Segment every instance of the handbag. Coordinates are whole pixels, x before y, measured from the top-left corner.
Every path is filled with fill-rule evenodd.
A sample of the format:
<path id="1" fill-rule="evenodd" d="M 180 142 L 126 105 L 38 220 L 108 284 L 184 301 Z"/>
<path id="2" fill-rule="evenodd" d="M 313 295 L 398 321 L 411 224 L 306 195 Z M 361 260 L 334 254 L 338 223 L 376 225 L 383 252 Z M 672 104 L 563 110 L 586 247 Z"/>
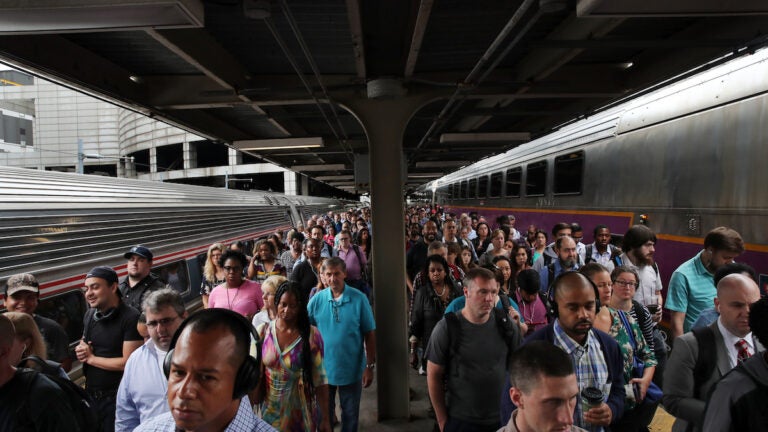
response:
<path id="1" fill-rule="evenodd" d="M 620 310 L 618 312 L 624 326 L 630 338 L 633 348 L 633 359 L 632 378 L 642 378 L 644 372 L 645 366 L 643 361 L 637 357 L 637 342 L 631 327 L 624 312 Z M 661 389 L 653 382 L 651 382 L 647 390 L 644 401 L 651 403 L 656 403 L 661 400 L 663 393 Z"/>

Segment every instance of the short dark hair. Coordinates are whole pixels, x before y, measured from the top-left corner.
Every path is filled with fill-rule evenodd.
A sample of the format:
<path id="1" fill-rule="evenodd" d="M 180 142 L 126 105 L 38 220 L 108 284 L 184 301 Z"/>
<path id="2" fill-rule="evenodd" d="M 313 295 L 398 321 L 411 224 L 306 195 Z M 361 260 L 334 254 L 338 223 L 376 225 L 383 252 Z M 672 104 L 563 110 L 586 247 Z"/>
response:
<path id="1" fill-rule="evenodd" d="M 705 238 L 704 243 L 704 248 L 712 248 L 716 250 L 722 250 L 740 254 L 744 252 L 744 243 L 742 238 L 738 232 L 730 228 L 721 226 L 710 231 Z"/>
<path id="2" fill-rule="evenodd" d="M 565 222 L 562 222 L 555 224 L 552 229 L 552 235 L 556 237 L 558 232 L 564 229 L 568 229 L 572 230 L 572 228 L 571 224 Z"/>
<path id="3" fill-rule="evenodd" d="M 721 267 L 715 272 L 714 277 L 714 282 L 715 286 L 726 276 L 733 274 L 747 274 L 757 283 L 757 275 L 755 270 L 750 266 L 746 264 L 738 262 L 734 262 L 725 265 Z"/>
<path id="4" fill-rule="evenodd" d="M 541 376 L 554 377 L 566 377 L 574 374 L 574 368 L 569 356 L 560 348 L 550 342 L 537 340 L 527 343 L 512 353 L 508 365 L 511 385 L 524 393 L 528 393 L 535 387 Z"/>
<path id="5" fill-rule="evenodd" d="M 229 360 L 230 364 L 237 370 L 249 354 L 250 344 L 252 335 L 244 325 L 236 320 L 236 317 L 229 313 L 221 313 L 227 310 L 208 309 L 204 309 L 191 315 L 186 324 L 178 329 L 179 335 L 173 339 L 179 339 L 182 332 L 187 329 L 196 333 L 204 333 L 221 328 L 227 329 L 235 338 L 235 349 L 230 353 Z"/>
<path id="6" fill-rule="evenodd" d="M 641 247 L 650 240 L 654 243 L 657 243 L 657 238 L 654 232 L 649 228 L 647 226 L 638 224 L 631 227 L 624 235 L 622 243 L 622 249 L 627 252 Z"/>
<path id="7" fill-rule="evenodd" d="M 322 234 L 325 235 L 326 233 L 326 232 L 323 226 L 319 225 L 315 225 L 310 228 L 310 233 L 314 230 L 318 229 L 321 230 Z"/>
<path id="8" fill-rule="evenodd" d="M 593 232 L 593 237 L 597 237 L 598 234 L 600 230 L 605 229 L 607 229 L 610 233 L 610 229 L 607 225 L 603 224 L 599 224 L 595 226 Z"/>
<path id="9" fill-rule="evenodd" d="M 760 343 L 764 345 L 768 344 L 768 297 L 764 296 L 751 305 L 749 316 L 749 323 L 751 331 L 760 342 Z"/>
<path id="10" fill-rule="evenodd" d="M 333 257 L 324 261 L 323 265 L 322 265 L 324 269 L 333 268 L 338 268 L 342 270 L 342 272 L 346 272 L 346 263 L 342 258 L 338 257 Z"/>
<path id="11" fill-rule="evenodd" d="M 572 232 L 583 232 L 583 229 L 581 225 L 577 222 L 573 222 L 571 225 L 571 228 Z"/>
<path id="12" fill-rule="evenodd" d="M 247 259 L 244 253 L 234 250 L 228 249 L 224 251 L 219 259 L 219 266 L 223 267 L 226 261 L 230 259 L 236 260 L 240 262 L 242 267 L 245 268 L 249 264 Z"/>
<path id="13" fill-rule="evenodd" d="M 540 291 L 540 278 L 539 273 L 532 269 L 527 269 L 520 272 L 517 277 L 517 283 L 519 288 L 523 291 L 529 294 L 538 294 Z"/>
<path id="14" fill-rule="evenodd" d="M 292 231 L 289 237 L 289 240 L 292 241 L 295 239 L 296 239 L 303 243 L 305 239 L 305 237 L 301 232 L 297 231 Z"/>
<path id="15" fill-rule="evenodd" d="M 446 273 L 445 276 L 446 280 L 448 280 L 450 273 L 450 268 L 446 259 L 441 255 L 433 254 L 426 257 L 425 264 L 423 271 L 425 276 L 428 280 L 429 271 L 429 267 L 431 263 L 435 263 L 441 265 Z"/>

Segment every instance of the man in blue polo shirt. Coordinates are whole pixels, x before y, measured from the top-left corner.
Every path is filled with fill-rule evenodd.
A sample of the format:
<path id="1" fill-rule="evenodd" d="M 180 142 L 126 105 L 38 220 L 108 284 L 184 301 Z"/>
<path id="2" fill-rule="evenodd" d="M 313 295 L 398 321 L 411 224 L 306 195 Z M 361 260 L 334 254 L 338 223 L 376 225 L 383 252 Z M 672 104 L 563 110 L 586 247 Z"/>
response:
<path id="1" fill-rule="evenodd" d="M 375 324 L 372 311 L 367 298 L 363 293 L 345 284 L 346 270 L 345 262 L 340 258 L 334 257 L 329 259 L 323 264 L 321 271 L 329 288 L 319 292 L 308 302 L 308 311 L 311 324 L 318 328 L 323 337 L 325 347 L 324 364 L 328 378 L 329 396 L 329 413 L 324 413 L 332 418 L 335 411 L 335 397 L 338 390 L 342 414 L 342 432 L 357 431 L 361 395 L 363 387 L 368 387 L 372 382 L 376 356 L 375 335 Z"/>
<path id="2" fill-rule="evenodd" d="M 734 261 L 744 250 L 744 243 L 739 233 L 728 227 L 717 227 L 708 233 L 704 241 L 704 249 L 676 269 L 672 275 L 668 288 L 667 301 L 665 306 L 671 313 L 671 337 L 675 338 L 689 331 L 701 312 L 711 307 L 717 292 L 714 283 L 713 275 L 721 267 Z"/>

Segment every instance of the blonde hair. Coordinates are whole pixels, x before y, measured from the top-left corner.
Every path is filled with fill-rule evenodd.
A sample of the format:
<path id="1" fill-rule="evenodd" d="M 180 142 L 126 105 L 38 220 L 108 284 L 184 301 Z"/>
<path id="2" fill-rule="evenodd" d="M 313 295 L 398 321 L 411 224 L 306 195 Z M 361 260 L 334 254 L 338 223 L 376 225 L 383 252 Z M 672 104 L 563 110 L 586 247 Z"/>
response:
<path id="1" fill-rule="evenodd" d="M 4 315 L 9 318 L 15 327 L 16 337 L 20 339 L 29 339 L 26 349 L 23 356 L 27 356 L 34 355 L 39 357 L 44 360 L 47 359 L 46 348 L 43 338 L 36 324 L 31 316 L 25 313 L 15 312 L 6 312 Z"/>
<path id="2" fill-rule="evenodd" d="M 278 287 L 282 284 L 287 281 L 286 277 L 279 275 L 272 275 L 263 281 L 261 287 L 263 293 L 268 291 L 273 294 L 275 294 Z"/>
<path id="3" fill-rule="evenodd" d="M 221 243 L 213 243 L 208 249 L 208 250 L 203 273 L 205 278 L 212 283 L 216 280 L 216 267 L 212 259 L 212 252 L 217 250 L 223 253 L 225 249 Z"/>

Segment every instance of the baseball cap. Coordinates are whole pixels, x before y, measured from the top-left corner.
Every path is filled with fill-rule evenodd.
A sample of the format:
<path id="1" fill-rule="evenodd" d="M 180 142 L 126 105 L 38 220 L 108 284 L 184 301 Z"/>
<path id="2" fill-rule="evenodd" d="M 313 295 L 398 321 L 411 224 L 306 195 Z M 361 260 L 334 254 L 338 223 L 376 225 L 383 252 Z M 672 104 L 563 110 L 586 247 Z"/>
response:
<path id="1" fill-rule="evenodd" d="M 125 259 L 129 259 L 133 255 L 137 255 L 142 257 L 150 261 L 153 259 L 153 255 L 151 251 L 147 248 L 141 245 L 137 245 L 130 249 L 130 251 L 124 254 Z"/>
<path id="2" fill-rule="evenodd" d="M 34 276 L 30 274 L 17 274 L 10 277 L 7 282 L 7 288 L 6 295 L 9 296 L 21 291 L 29 291 L 39 293 L 39 284 Z"/>
<path id="3" fill-rule="evenodd" d="M 86 278 L 94 277 L 101 278 L 105 280 L 110 284 L 118 282 L 118 277 L 116 272 L 112 268 L 105 266 L 100 266 L 92 268 L 86 275 Z"/>

